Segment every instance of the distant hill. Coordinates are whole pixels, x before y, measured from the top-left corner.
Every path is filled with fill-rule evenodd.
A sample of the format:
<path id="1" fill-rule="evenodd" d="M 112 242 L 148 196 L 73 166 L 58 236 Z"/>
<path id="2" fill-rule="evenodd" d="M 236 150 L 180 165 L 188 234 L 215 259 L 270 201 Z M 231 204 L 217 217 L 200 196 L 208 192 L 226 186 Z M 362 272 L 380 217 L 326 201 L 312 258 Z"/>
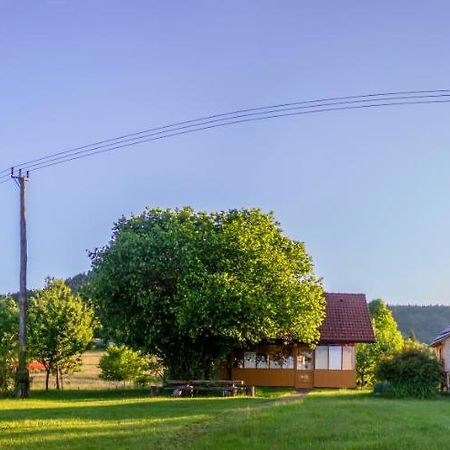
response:
<path id="1" fill-rule="evenodd" d="M 398 324 L 400 330 L 406 338 L 413 332 L 418 340 L 429 344 L 435 336 L 442 330 L 450 325 L 450 306 L 440 305 L 429 305 L 425 306 L 413 305 L 388 305 L 393 312 L 394 317 Z"/>

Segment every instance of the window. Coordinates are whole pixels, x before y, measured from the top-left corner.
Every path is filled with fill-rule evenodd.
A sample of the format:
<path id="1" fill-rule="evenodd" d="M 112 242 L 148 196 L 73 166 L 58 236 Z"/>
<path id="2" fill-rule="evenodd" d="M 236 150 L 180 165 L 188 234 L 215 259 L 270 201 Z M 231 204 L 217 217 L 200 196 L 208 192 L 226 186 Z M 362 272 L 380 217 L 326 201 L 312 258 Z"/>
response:
<path id="1" fill-rule="evenodd" d="M 290 356 L 287 356 L 283 365 L 283 368 L 288 369 L 293 369 L 294 367 L 294 359 L 292 355 L 288 355 Z"/>
<path id="2" fill-rule="evenodd" d="M 355 370 L 355 348 L 352 346 L 336 346 L 317 346 L 315 353 L 315 368 L 325 370 Z"/>
<path id="3" fill-rule="evenodd" d="M 235 354 L 233 357 L 233 367 L 241 369 L 244 368 L 244 361 L 243 354 L 241 353 L 239 354 Z"/>
<path id="4" fill-rule="evenodd" d="M 346 346 L 342 347 L 343 354 L 342 359 L 342 369 L 345 370 L 351 370 L 355 369 L 355 350 L 353 346 Z"/>
<path id="5" fill-rule="evenodd" d="M 259 369 L 268 369 L 269 367 L 269 359 L 267 354 L 265 353 L 257 353 L 256 358 L 256 367 Z"/>
<path id="6" fill-rule="evenodd" d="M 329 370 L 341 370 L 342 366 L 342 347 L 340 346 L 330 346 L 329 349 Z"/>
<path id="7" fill-rule="evenodd" d="M 233 362 L 233 366 L 236 368 L 255 369 L 294 369 L 294 359 L 291 353 L 291 350 L 286 350 L 272 349 L 274 350 L 263 352 L 265 351 L 246 351 L 236 355 Z M 309 355 L 309 363 L 312 367 L 312 352 L 307 352 Z"/>
<path id="8" fill-rule="evenodd" d="M 276 352 L 278 353 L 272 353 L 270 354 L 269 363 L 269 367 L 272 369 L 282 369 L 283 367 L 283 363 L 285 358 L 281 352 Z"/>
<path id="9" fill-rule="evenodd" d="M 244 352 L 244 368 L 256 368 L 256 352 Z"/>
<path id="10" fill-rule="evenodd" d="M 318 369 L 328 369 L 328 347 L 326 346 L 317 346 L 315 352 L 315 368 Z"/>
<path id="11" fill-rule="evenodd" d="M 294 361 L 293 357 L 289 351 L 283 350 L 278 350 L 270 353 L 269 358 L 269 367 L 272 369 L 294 369 Z"/>
<path id="12" fill-rule="evenodd" d="M 310 351 L 302 351 L 298 353 L 297 358 L 297 370 L 311 370 L 313 369 L 313 365 L 312 352 Z"/>

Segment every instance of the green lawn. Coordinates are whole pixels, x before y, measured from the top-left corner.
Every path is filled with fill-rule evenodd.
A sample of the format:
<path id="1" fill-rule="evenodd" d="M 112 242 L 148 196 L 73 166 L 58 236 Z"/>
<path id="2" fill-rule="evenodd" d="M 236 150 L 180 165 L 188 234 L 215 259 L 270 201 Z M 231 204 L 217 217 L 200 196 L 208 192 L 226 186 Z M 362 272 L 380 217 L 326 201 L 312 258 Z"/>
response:
<path id="1" fill-rule="evenodd" d="M 370 394 L 348 391 L 331 391 L 313 392 L 300 401 L 282 401 L 283 390 L 277 393 L 267 391 L 257 398 L 193 399 L 149 398 L 141 391 L 97 391 L 35 392 L 31 400 L 0 399 L 0 449 L 30 449 L 34 448 L 57 449 L 222 449 L 400 449 L 450 449 L 450 398 L 428 401 L 374 399 Z"/>

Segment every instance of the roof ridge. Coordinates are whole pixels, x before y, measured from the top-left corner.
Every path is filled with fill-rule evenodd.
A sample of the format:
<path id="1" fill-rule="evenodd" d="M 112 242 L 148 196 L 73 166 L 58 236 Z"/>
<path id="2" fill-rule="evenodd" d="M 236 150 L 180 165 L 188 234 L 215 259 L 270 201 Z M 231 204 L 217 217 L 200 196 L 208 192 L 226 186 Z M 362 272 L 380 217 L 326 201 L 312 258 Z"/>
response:
<path id="1" fill-rule="evenodd" d="M 338 295 L 352 295 L 356 296 L 356 295 L 360 296 L 364 296 L 367 294 L 363 293 L 359 293 L 343 292 L 332 292 L 324 291 L 325 294 Z"/>

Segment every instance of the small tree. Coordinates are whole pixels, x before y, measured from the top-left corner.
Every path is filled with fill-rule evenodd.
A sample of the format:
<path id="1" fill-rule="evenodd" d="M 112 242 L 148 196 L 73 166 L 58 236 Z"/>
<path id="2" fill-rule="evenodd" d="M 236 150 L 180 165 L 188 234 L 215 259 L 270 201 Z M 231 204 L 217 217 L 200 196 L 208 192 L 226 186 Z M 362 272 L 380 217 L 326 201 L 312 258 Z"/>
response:
<path id="1" fill-rule="evenodd" d="M 100 378 L 109 381 L 136 381 L 144 378 L 148 375 L 149 367 L 149 363 L 145 357 L 141 355 L 141 353 L 133 350 L 123 345 L 119 346 L 114 345 L 107 348 L 106 353 L 100 360 L 99 366 L 101 370 Z"/>
<path id="2" fill-rule="evenodd" d="M 51 373 L 55 374 L 58 390 L 62 381 L 63 375 L 75 371 L 80 366 L 79 362 L 81 354 L 88 349 L 92 341 L 95 327 L 97 323 L 92 306 L 82 300 L 80 296 L 73 295 L 69 287 L 61 280 L 48 278 L 44 289 L 36 292 L 31 299 L 29 309 L 29 339 L 32 356 L 44 365 L 46 372 L 46 379 L 45 386 L 47 391 L 49 386 L 49 377 Z"/>
<path id="3" fill-rule="evenodd" d="M 14 382 L 15 369 L 17 365 L 17 351 L 18 329 L 18 307 L 14 300 L 10 297 L 0 297 L 0 391 L 6 392 L 13 388 Z"/>
<path id="4" fill-rule="evenodd" d="M 427 398 L 436 394 L 442 377 L 442 367 L 431 350 L 424 345 L 419 345 L 417 343 L 407 346 L 402 350 L 380 361 L 376 369 L 375 374 L 377 380 L 387 382 L 391 385 L 390 394 L 397 397 L 408 397 Z"/>
<path id="5" fill-rule="evenodd" d="M 403 344 L 403 337 L 398 329 L 397 324 L 392 314 L 392 312 L 382 300 L 378 299 L 369 303 L 369 309 L 376 340 L 374 344 L 361 344 L 357 345 L 356 363 L 357 377 L 358 385 L 364 387 L 372 384 L 374 376 L 375 369 L 381 359 L 394 353 L 402 348 Z"/>

